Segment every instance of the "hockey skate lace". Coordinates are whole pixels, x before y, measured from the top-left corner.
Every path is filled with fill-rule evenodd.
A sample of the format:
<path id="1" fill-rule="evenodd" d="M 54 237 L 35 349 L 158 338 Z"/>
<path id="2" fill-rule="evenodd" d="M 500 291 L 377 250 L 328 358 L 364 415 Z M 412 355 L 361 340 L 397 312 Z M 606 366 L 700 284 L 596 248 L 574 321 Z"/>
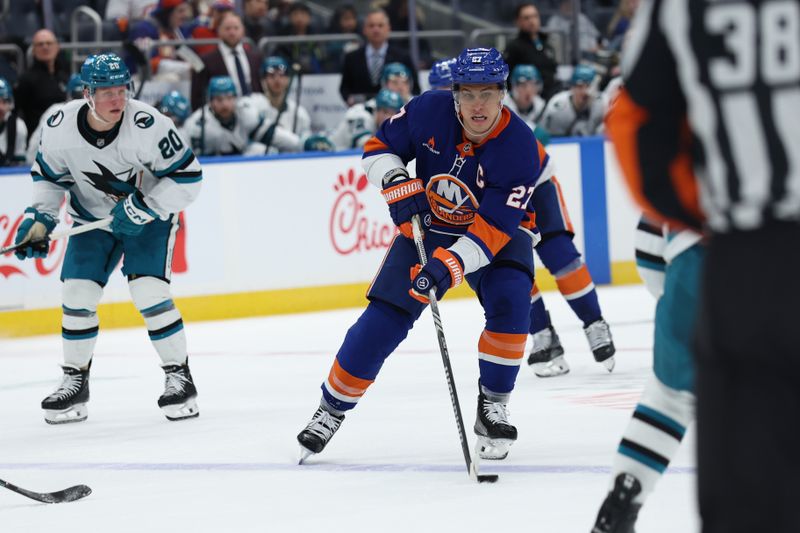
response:
<path id="1" fill-rule="evenodd" d="M 319 416 L 314 419 L 307 427 L 307 430 L 321 437 L 326 441 L 336 432 L 342 420 L 340 420 L 324 409 L 321 409 Z"/>
<path id="2" fill-rule="evenodd" d="M 188 382 L 188 378 L 179 372 L 171 372 L 166 374 L 165 390 L 164 395 L 170 395 L 184 392 L 184 384 Z"/>
<path id="3" fill-rule="evenodd" d="M 484 414 L 487 420 L 493 423 L 498 424 L 510 425 L 508 421 L 510 413 L 506 404 L 499 402 L 493 402 L 489 400 L 484 400 L 483 408 Z"/>
<path id="4" fill-rule="evenodd" d="M 80 375 L 64 374 L 62 381 L 58 388 L 51 396 L 61 400 L 75 394 L 80 390 L 82 383 L 82 379 Z"/>
<path id="5" fill-rule="evenodd" d="M 603 320 L 599 320 L 586 327 L 585 331 L 587 338 L 592 349 L 605 345 L 610 344 L 611 340 L 609 330 L 607 325 Z"/>

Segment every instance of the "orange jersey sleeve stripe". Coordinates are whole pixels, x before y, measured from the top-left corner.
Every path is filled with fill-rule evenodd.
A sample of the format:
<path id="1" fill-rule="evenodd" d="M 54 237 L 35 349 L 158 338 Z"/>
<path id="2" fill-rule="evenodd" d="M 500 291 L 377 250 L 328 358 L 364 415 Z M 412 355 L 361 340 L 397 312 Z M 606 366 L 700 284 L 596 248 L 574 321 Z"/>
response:
<path id="1" fill-rule="evenodd" d="M 339 365 L 338 359 L 335 359 L 328 377 L 328 382 L 333 389 L 342 394 L 353 397 L 359 397 L 363 395 L 374 380 L 369 380 L 355 377 L 344 369 Z"/>
<path id="2" fill-rule="evenodd" d="M 388 150 L 390 148 L 386 144 L 379 139 L 373 135 L 367 142 L 364 147 L 365 154 L 374 151 L 384 150 Z"/>
<path id="3" fill-rule="evenodd" d="M 496 255 L 509 241 L 510 237 L 502 231 L 488 223 L 481 215 L 477 215 L 473 223 L 471 224 L 468 232 L 481 241 L 487 249 L 491 252 L 492 256 Z"/>
<path id="4" fill-rule="evenodd" d="M 496 333 L 488 330 L 484 330 L 479 340 L 479 352 L 504 359 L 521 359 L 524 354 L 527 334 Z"/>
<path id="5" fill-rule="evenodd" d="M 582 292 L 588 288 L 593 286 L 593 281 L 586 265 L 584 264 L 578 269 L 556 279 L 556 282 L 560 292 L 565 296 Z"/>
<path id="6" fill-rule="evenodd" d="M 533 286 L 531 292 L 531 301 L 534 301 L 540 298 L 541 298 L 541 292 L 535 280 L 534 281 Z"/>
<path id="7" fill-rule="evenodd" d="M 551 179 L 556 188 L 560 209 L 567 231 L 568 231 L 574 234 L 574 228 L 571 221 L 560 184 L 555 175 Z"/>
<path id="8" fill-rule="evenodd" d="M 685 116 L 681 128 L 681 136 L 680 145 L 685 148 L 674 158 L 669 167 L 670 176 L 672 177 L 672 183 L 676 193 L 681 203 L 688 212 L 698 220 L 705 220 L 700 206 L 699 187 L 694 172 L 690 150 L 691 142 L 691 131 L 689 127 L 688 120 Z"/>

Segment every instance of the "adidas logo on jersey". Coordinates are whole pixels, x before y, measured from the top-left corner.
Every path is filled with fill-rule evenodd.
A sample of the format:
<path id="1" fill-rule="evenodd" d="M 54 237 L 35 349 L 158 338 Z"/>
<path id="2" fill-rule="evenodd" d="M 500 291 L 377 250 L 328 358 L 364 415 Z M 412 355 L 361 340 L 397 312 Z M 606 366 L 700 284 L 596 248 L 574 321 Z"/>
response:
<path id="1" fill-rule="evenodd" d="M 440 155 L 440 151 L 435 149 L 435 138 L 432 136 L 426 143 L 422 143 L 422 147 L 423 146 L 436 155 Z"/>

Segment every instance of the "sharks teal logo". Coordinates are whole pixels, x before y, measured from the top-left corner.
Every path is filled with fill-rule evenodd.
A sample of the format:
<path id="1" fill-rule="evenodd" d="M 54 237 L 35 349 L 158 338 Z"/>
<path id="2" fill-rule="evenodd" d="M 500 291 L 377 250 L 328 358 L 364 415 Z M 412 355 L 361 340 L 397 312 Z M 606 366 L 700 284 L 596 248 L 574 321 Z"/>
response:
<path id="1" fill-rule="evenodd" d="M 154 118 L 151 114 L 144 111 L 138 111 L 134 117 L 134 122 L 137 127 L 144 129 L 151 127 L 154 123 Z"/>
<path id="2" fill-rule="evenodd" d="M 58 111 L 49 117 L 46 122 L 49 127 L 55 127 L 59 125 L 62 121 L 64 117 L 64 114 L 62 110 L 58 110 Z"/>

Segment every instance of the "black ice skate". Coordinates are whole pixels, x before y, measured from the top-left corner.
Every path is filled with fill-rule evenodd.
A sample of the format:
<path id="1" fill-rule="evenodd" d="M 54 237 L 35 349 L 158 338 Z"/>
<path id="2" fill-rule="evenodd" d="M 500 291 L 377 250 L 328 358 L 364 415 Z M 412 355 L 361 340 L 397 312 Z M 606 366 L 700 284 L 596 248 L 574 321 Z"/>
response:
<path id="1" fill-rule="evenodd" d="M 168 420 L 175 421 L 199 416 L 199 409 L 196 402 L 197 393 L 187 361 L 184 365 L 169 364 L 162 367 L 165 372 L 165 390 L 158 400 L 158 404 Z"/>
<path id="2" fill-rule="evenodd" d="M 89 385 L 89 372 L 90 364 L 85 371 L 71 365 L 62 365 L 63 373 L 62 381 L 56 390 L 41 402 L 41 406 L 45 413 L 44 417 L 47 424 L 59 424 L 84 421 L 88 416 L 88 409 L 86 405 L 90 398 Z"/>
<path id="3" fill-rule="evenodd" d="M 613 371 L 615 364 L 614 356 L 615 352 L 615 348 L 608 324 L 601 318 L 584 327 L 584 331 L 596 361 L 602 364 L 609 372 Z"/>
<path id="4" fill-rule="evenodd" d="M 532 335 L 532 349 L 527 361 L 528 365 L 532 368 L 535 374 L 540 377 L 551 377 L 565 374 L 569 372 L 569 366 L 563 356 L 564 350 L 557 334 L 552 326 L 549 326 L 545 329 L 537 332 Z"/>
<path id="5" fill-rule="evenodd" d="M 486 397 L 479 384 L 477 415 L 474 431 L 478 438 L 476 445 L 476 452 L 481 459 L 501 460 L 506 458 L 510 447 L 517 438 L 517 429 L 508 422 L 509 413 L 506 403 L 492 401 Z"/>
<path id="6" fill-rule="evenodd" d="M 301 455 L 299 465 L 312 454 L 316 454 L 321 452 L 339 428 L 345 417 L 345 414 L 338 415 L 334 414 L 320 406 L 314 414 L 311 420 L 306 427 L 297 435 L 297 439 L 301 447 Z"/>
<path id="7" fill-rule="evenodd" d="M 641 505 L 632 501 L 641 491 L 641 484 L 633 475 L 622 473 L 615 478 L 614 489 L 608 494 L 601 507 L 591 533 L 635 533 L 634 527 Z"/>

